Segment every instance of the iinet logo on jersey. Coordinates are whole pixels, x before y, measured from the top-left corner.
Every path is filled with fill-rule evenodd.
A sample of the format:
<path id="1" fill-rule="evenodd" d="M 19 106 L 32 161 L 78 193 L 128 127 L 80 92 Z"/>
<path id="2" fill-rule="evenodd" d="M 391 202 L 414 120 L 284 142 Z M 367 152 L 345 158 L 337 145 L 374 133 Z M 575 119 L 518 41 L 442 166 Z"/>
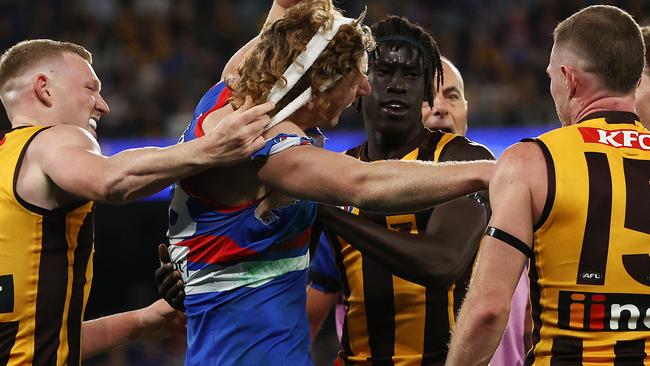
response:
<path id="1" fill-rule="evenodd" d="M 633 148 L 650 151 L 650 134 L 643 134 L 633 130 L 604 130 L 596 128 L 586 127 L 578 127 L 579 130 L 582 135 L 584 143 L 598 143 L 603 144 L 617 148 Z"/>
<path id="2" fill-rule="evenodd" d="M 560 291 L 558 307 L 558 325 L 560 329 L 584 331 L 650 331 L 650 295 L 602 293 L 570 292 Z"/>

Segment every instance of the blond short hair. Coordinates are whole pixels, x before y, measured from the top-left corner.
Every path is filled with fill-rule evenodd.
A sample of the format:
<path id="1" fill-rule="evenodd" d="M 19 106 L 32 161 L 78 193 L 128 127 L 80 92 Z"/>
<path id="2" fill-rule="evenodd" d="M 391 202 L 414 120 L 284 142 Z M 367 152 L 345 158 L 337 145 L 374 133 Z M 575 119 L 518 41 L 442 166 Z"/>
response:
<path id="1" fill-rule="evenodd" d="M 49 58 L 59 57 L 68 52 L 78 55 L 86 60 L 87 62 L 92 63 L 92 56 L 90 52 L 82 46 L 72 43 L 46 39 L 34 39 L 20 42 L 5 51 L 0 58 L 0 90 L 3 89 L 8 81 L 42 61 Z"/>

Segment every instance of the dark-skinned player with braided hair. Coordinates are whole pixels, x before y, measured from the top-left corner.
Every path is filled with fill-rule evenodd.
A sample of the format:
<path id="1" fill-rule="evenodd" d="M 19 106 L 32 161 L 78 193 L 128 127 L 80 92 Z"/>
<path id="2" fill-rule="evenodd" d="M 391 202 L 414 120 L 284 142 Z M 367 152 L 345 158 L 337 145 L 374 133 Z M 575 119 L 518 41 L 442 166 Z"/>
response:
<path id="1" fill-rule="evenodd" d="M 432 209 L 399 214 L 378 214 L 353 207 L 346 207 L 342 210 L 328 206 L 319 207 L 319 219 L 326 231 L 310 270 L 311 285 L 308 291 L 308 310 L 314 331 L 323 318 L 329 306 L 336 298 L 336 292 L 342 291 L 347 309 L 343 328 L 341 357 L 347 364 L 358 365 L 372 363 L 391 365 L 438 365 L 444 362 L 456 312 L 464 295 L 479 239 L 488 220 L 487 195 L 473 195 L 442 204 Z M 369 162 L 384 159 L 417 160 L 440 162 L 494 158 L 487 149 L 459 135 L 426 129 L 422 123 L 422 101 L 428 101 L 432 105 L 436 90 L 442 84 L 443 68 L 437 44 L 424 29 L 401 17 L 391 16 L 371 27 L 378 46 L 370 55 L 368 79 L 372 88 L 371 95 L 361 98 L 357 106 L 365 126 L 367 141 L 347 151 L 347 155 Z"/>

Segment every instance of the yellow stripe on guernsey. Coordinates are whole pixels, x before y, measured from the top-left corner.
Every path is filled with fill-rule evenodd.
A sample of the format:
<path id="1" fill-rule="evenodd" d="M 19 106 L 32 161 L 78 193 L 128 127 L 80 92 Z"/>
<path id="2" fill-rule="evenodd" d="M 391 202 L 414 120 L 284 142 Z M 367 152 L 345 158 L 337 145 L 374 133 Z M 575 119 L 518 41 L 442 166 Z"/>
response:
<path id="1" fill-rule="evenodd" d="M 446 133 L 444 134 L 443 134 L 438 144 L 434 153 L 434 157 L 433 161 L 437 162 L 440 161 L 440 157 L 444 148 L 445 145 L 453 139 L 459 136 L 455 134 Z"/>
<path id="2" fill-rule="evenodd" d="M 73 207 L 50 210 L 42 209 L 23 200 L 16 192 L 17 169 L 21 164 L 28 145 L 45 127 L 26 127 L 14 129 L 0 136 L 0 226 L 0 360 L 7 360 L 8 366 L 27 365 L 80 365 L 81 323 L 90 288 L 92 274 L 93 202 L 81 202 Z"/>
<path id="3" fill-rule="evenodd" d="M 650 133 L 631 114 L 605 113 L 578 124 L 554 130 L 539 137 L 540 145 L 546 156 L 549 173 L 549 199 L 544 210 L 548 215 L 534 233 L 534 255 L 531 270 L 531 296 L 535 323 L 534 365 L 644 365 L 650 365 L 648 346 L 650 335 L 650 204 Z"/>
<path id="4" fill-rule="evenodd" d="M 424 352 L 424 343 L 426 307 L 421 304 L 426 303 L 426 288 L 396 276 L 392 276 L 394 289 L 398 289 L 400 295 L 394 297 L 394 309 L 400 309 L 395 311 L 395 339 L 394 350 L 396 365 L 409 363 L 421 359 L 420 355 Z M 385 216 L 388 230 L 400 231 L 401 227 L 410 228 L 410 234 L 419 234 L 415 213 L 402 215 Z M 419 149 L 415 149 L 401 160 L 417 160 Z M 414 302 L 413 298 L 419 298 L 420 302 Z M 443 138 L 447 136 L 456 137 L 446 133 Z M 438 154 L 441 149 L 435 149 Z"/>

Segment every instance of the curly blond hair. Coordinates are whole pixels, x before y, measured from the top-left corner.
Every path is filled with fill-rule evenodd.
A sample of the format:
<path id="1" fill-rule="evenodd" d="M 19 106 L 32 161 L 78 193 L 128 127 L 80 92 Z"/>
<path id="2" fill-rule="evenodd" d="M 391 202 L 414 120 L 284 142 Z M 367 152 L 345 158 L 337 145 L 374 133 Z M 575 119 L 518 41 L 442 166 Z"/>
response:
<path id="1" fill-rule="evenodd" d="M 236 107 L 242 106 L 245 96 L 250 95 L 256 105 L 267 100 L 270 91 L 279 80 L 286 83 L 283 74 L 300 53 L 304 51 L 308 42 L 322 26 L 331 27 L 334 19 L 341 16 L 340 11 L 331 5 L 330 0 L 311 0 L 301 2 L 289 9 L 283 18 L 265 27 L 262 32 L 258 45 L 249 52 L 238 70 L 240 78 L 230 85 L 233 90 L 232 104 Z M 339 77 L 338 82 L 365 74 L 361 61 L 366 51 L 374 48 L 375 43 L 369 28 L 357 22 L 347 25 L 342 25 L 336 35 L 317 59 L 301 81 L 292 89 L 297 89 L 300 84 L 304 86 L 301 91 L 310 85 L 312 89 L 312 100 L 316 111 L 325 111 L 329 104 L 327 90 L 321 92 L 321 87 L 326 83 Z M 277 105 L 275 110 L 271 115 L 280 110 L 286 102 L 287 97 Z M 336 82 L 331 88 L 336 86 Z"/>

